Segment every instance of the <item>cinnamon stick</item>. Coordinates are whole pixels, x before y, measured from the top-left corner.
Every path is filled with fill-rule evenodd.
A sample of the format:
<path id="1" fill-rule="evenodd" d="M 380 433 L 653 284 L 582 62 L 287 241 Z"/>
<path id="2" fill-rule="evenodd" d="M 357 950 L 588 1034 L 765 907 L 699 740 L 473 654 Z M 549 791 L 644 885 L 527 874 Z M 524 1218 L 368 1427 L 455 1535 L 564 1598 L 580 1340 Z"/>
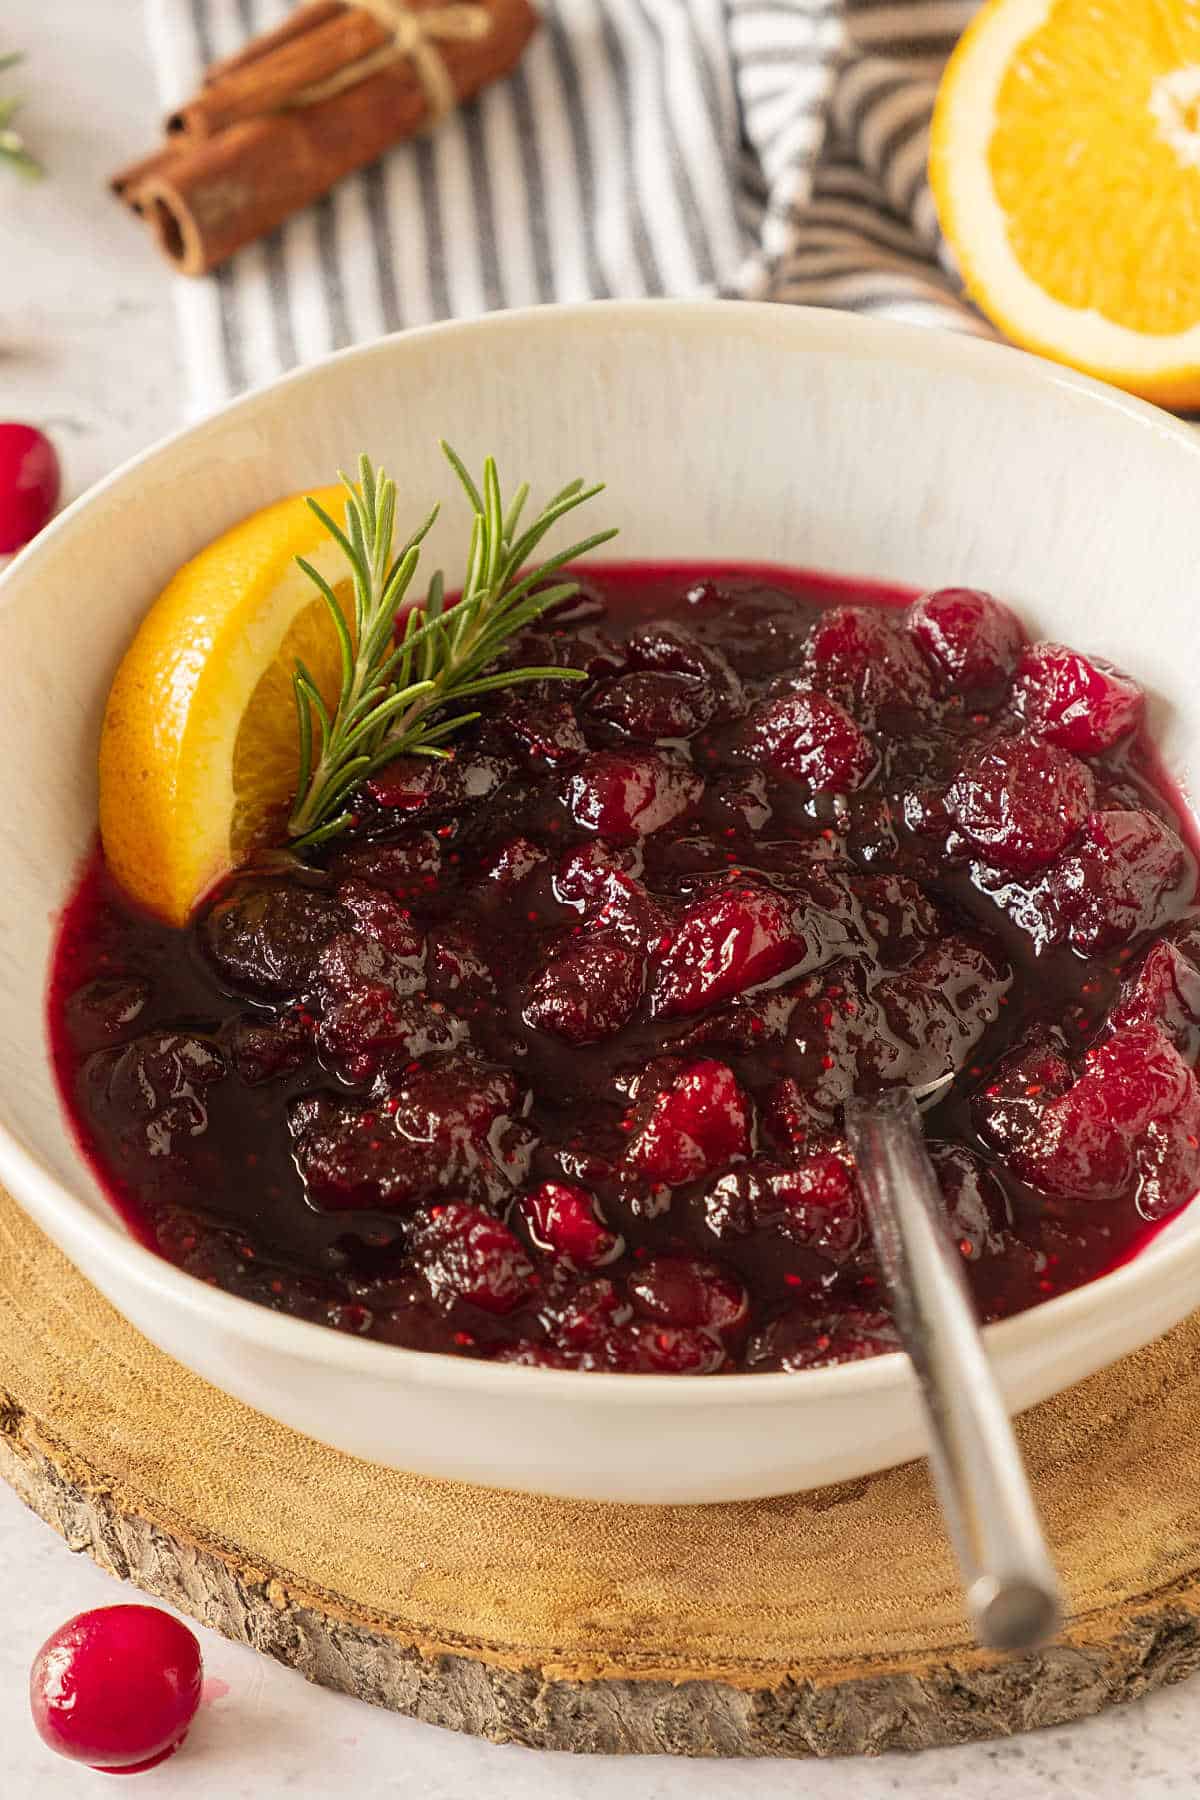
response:
<path id="1" fill-rule="evenodd" d="M 388 32 L 379 20 L 354 6 L 339 8 L 333 18 L 316 24 L 268 53 L 214 77 L 210 71 L 200 92 L 167 119 L 167 132 L 194 138 L 207 137 L 246 120 L 288 108 L 295 96 L 345 69 L 388 43 Z"/>
<path id="2" fill-rule="evenodd" d="M 274 228 L 398 142 L 416 135 L 430 120 L 430 100 L 413 62 L 405 56 L 330 95 L 304 103 L 305 90 L 353 66 L 388 43 L 388 32 L 373 15 L 354 6 L 314 1 L 278 30 L 210 69 L 202 90 L 169 118 L 166 145 L 113 176 L 112 191 L 149 225 L 163 253 L 179 272 L 201 276 Z M 459 104 L 513 69 L 538 24 L 530 0 L 477 0 L 489 27 L 482 37 L 439 39 L 436 45 Z M 443 0 L 409 0 L 414 13 L 437 8 Z"/>
<path id="3" fill-rule="evenodd" d="M 204 74 L 204 84 L 210 84 L 264 56 L 306 32 L 344 13 L 346 0 L 310 0 L 309 4 L 300 6 L 278 26 L 261 34 L 239 50 L 210 64 Z"/>

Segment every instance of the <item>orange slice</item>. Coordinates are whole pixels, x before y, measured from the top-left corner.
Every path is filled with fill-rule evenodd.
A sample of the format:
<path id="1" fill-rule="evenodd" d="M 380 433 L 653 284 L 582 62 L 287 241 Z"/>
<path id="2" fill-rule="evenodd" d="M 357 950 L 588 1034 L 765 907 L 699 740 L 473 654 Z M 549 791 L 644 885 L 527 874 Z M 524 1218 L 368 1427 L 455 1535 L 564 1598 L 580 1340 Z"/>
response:
<path id="1" fill-rule="evenodd" d="M 1200 406 L 1200 4 L 1195 0 L 989 0 L 963 36 L 945 71 L 934 112 L 929 173 L 940 222 L 971 294 L 986 315 L 1016 343 L 1170 407 Z"/>
<path id="2" fill-rule="evenodd" d="M 299 739 L 290 679 L 297 655 L 306 663 L 328 704 L 338 693 L 341 667 L 336 635 L 324 603 L 294 559 L 302 555 L 335 584 L 345 572 L 344 555 L 324 531 L 300 494 L 261 509 L 208 546 L 176 574 L 145 616 L 117 672 L 107 703 L 100 748 L 100 827 L 108 867 L 130 896 L 172 924 L 182 924 L 211 885 L 281 827 L 294 794 L 299 760 Z M 333 486 L 314 495 L 339 522 L 344 518 L 345 491 Z"/>

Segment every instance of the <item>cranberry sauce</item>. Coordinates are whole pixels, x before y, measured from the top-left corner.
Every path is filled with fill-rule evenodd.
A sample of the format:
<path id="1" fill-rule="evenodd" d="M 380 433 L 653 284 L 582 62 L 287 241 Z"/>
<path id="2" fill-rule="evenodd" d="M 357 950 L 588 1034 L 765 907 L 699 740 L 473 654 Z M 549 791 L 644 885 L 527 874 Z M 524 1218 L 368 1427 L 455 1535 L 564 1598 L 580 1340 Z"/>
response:
<path id="1" fill-rule="evenodd" d="M 590 575 L 580 596 L 513 651 L 520 661 L 583 668 L 587 681 L 500 692 L 448 762 L 401 757 L 355 796 L 353 827 L 309 870 L 242 873 L 180 934 L 133 911 L 96 860 L 65 916 L 50 1005 L 59 1077 L 76 1129 L 117 1204 L 145 1241 L 195 1276 L 281 1311 L 393 1343 L 534 1365 L 687 1373 L 808 1367 L 871 1355 L 896 1344 L 839 1119 L 847 1094 L 958 1077 L 926 1122 L 953 1230 L 985 1317 L 1006 1316 L 1107 1270 L 1200 1187 L 1200 918 L 1182 818 L 1141 736 L 1142 695 L 1124 675 L 1056 644 L 1029 644 L 1013 616 L 985 596 L 953 589 L 920 599 L 789 573 L 616 566 Z"/>

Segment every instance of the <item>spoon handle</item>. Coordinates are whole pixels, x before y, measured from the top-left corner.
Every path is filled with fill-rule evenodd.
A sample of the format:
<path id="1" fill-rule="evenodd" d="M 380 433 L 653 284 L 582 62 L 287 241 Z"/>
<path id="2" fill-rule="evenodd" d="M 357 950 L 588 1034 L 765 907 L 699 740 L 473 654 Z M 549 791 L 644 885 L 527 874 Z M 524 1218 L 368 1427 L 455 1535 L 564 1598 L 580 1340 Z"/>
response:
<path id="1" fill-rule="evenodd" d="M 917 1104 L 908 1089 L 897 1089 L 869 1102 L 854 1099 L 846 1104 L 846 1126 L 899 1333 L 918 1377 L 930 1438 L 929 1456 L 937 1492 L 963 1578 L 967 1610 L 980 1643 L 1007 1651 L 1034 1649 L 1054 1633 L 1061 1619 L 1059 1590 L 1012 1428 L 986 1355 L 958 1252 L 944 1224 L 941 1196 L 925 1145 Z"/>

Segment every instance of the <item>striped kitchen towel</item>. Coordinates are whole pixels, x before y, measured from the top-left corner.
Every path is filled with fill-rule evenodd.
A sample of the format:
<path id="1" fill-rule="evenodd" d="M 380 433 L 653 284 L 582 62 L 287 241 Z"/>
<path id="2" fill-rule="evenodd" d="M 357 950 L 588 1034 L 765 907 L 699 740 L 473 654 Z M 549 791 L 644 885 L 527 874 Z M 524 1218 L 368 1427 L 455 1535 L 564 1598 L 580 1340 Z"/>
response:
<path id="1" fill-rule="evenodd" d="M 412 324 L 544 301 L 706 293 L 834 306 L 987 334 L 944 257 L 925 171 L 929 117 L 939 71 L 977 0 L 543 0 L 543 23 L 518 70 L 422 139 L 401 146 L 207 279 L 175 283 L 194 411 L 342 345 Z M 201 68 L 286 15 L 289 0 L 148 0 L 155 58 L 166 107 L 194 88 Z"/>

